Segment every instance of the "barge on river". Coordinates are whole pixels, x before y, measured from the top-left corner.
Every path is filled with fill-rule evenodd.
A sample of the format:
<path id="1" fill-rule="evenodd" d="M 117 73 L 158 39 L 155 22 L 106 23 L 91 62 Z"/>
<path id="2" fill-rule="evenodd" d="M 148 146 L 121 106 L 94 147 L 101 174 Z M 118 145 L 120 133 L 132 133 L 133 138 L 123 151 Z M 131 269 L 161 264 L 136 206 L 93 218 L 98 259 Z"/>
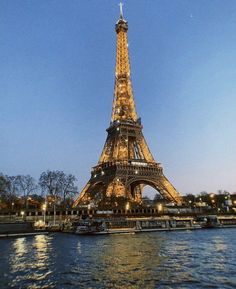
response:
<path id="1" fill-rule="evenodd" d="M 80 220 L 76 225 L 74 229 L 74 233 L 81 235 L 88 234 L 93 235 L 116 234 L 130 234 L 146 232 L 165 231 L 184 230 L 188 230 L 199 229 L 202 227 L 196 223 L 191 217 L 181 218 L 182 217 L 176 218 L 166 218 L 162 217 L 163 218 L 135 218 L 113 219 L 98 219 Z"/>

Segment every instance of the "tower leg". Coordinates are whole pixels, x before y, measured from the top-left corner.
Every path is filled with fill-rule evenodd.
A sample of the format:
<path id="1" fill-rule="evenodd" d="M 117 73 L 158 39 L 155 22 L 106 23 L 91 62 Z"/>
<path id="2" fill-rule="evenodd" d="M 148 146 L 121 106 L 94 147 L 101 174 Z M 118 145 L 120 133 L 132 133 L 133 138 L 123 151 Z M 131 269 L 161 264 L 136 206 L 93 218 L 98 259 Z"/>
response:
<path id="1" fill-rule="evenodd" d="M 88 182 L 83 189 L 79 196 L 75 201 L 73 205 L 73 207 L 77 207 L 82 200 L 85 201 L 83 202 L 89 201 L 89 194 L 87 193 L 89 189 L 90 186 L 91 188 L 91 184 L 92 183 Z"/>
<path id="2" fill-rule="evenodd" d="M 166 199 L 179 205 L 183 204 L 182 203 L 182 199 L 179 193 L 169 181 L 164 175 L 163 175 L 158 182 L 158 187 L 161 195 Z"/>

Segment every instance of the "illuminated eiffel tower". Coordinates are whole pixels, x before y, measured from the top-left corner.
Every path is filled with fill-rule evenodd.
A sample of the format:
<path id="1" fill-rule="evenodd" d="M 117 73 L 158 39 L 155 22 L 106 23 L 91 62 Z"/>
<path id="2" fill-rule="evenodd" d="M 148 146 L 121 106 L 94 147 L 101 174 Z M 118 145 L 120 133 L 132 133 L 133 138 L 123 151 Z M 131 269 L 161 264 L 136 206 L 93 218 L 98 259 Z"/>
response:
<path id="1" fill-rule="evenodd" d="M 164 175 L 162 167 L 154 159 L 150 151 L 143 135 L 141 121 L 136 112 L 132 89 L 127 37 L 128 24 L 123 15 L 122 4 L 120 4 L 120 17 L 116 24 L 115 28 L 117 35 L 116 64 L 114 96 L 110 126 L 107 130 L 108 135 L 101 155 L 98 164 L 92 168 L 91 177 L 75 202 L 73 206 L 83 205 L 92 203 L 102 207 L 102 204 L 108 204 L 112 207 L 114 203 L 119 206 L 119 201 L 124 200 L 132 202 L 141 203 L 142 199 L 142 190 L 145 185 L 149 185 L 156 189 L 161 195 L 166 200 L 177 204 L 181 204 L 182 199 L 177 191 Z"/>

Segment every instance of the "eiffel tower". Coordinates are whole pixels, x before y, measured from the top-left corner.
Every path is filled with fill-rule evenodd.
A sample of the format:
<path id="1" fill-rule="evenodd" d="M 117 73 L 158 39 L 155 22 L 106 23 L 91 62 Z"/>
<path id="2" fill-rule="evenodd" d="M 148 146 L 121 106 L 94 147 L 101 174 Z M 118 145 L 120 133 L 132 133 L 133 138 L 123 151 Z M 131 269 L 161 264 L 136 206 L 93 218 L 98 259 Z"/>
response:
<path id="1" fill-rule="evenodd" d="M 102 208 L 104 204 L 115 205 L 110 201 L 113 200 L 118 205 L 120 200 L 124 200 L 136 203 L 141 205 L 142 199 L 142 190 L 146 184 L 156 189 L 165 200 L 181 205 L 182 200 L 181 196 L 169 181 L 164 175 L 161 165 L 155 161 L 149 149 L 142 132 L 142 128 L 141 120 L 137 115 L 133 96 L 131 79 L 129 55 L 127 38 L 128 24 L 123 15 L 122 3 L 120 6 L 120 16 L 115 26 L 117 36 L 116 57 L 115 80 L 114 96 L 110 126 L 107 130 L 108 135 L 101 155 L 97 165 L 92 168 L 90 179 L 74 203 L 74 206 L 83 205 L 93 203 Z"/>

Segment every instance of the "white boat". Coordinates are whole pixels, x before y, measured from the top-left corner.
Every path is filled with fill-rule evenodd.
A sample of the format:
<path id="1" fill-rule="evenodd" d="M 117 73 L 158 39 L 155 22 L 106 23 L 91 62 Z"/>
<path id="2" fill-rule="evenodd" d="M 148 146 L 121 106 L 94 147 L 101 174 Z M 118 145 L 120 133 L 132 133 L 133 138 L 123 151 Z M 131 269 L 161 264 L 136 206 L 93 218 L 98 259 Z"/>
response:
<path id="1" fill-rule="evenodd" d="M 111 228 L 101 231 L 100 231 L 93 233 L 99 235 L 106 234 L 135 234 L 136 230 L 135 228 Z"/>
<path id="2" fill-rule="evenodd" d="M 83 221 L 78 224 L 76 229 L 75 234 L 84 235 L 95 235 L 114 234 L 134 234 L 136 229 L 135 227 L 120 227 L 108 226 L 105 222 L 93 221 Z"/>
<path id="3" fill-rule="evenodd" d="M 175 218 L 157 219 L 147 219 L 145 218 L 137 220 L 138 219 L 114 219 L 92 220 L 88 220 L 80 221 L 77 225 L 75 233 L 78 234 L 94 235 L 115 234 L 130 234 L 146 232 L 166 231 L 185 230 L 189 230 L 202 229 L 201 225 L 193 221 L 193 218 L 189 217 L 183 218 L 179 218 Z"/>

